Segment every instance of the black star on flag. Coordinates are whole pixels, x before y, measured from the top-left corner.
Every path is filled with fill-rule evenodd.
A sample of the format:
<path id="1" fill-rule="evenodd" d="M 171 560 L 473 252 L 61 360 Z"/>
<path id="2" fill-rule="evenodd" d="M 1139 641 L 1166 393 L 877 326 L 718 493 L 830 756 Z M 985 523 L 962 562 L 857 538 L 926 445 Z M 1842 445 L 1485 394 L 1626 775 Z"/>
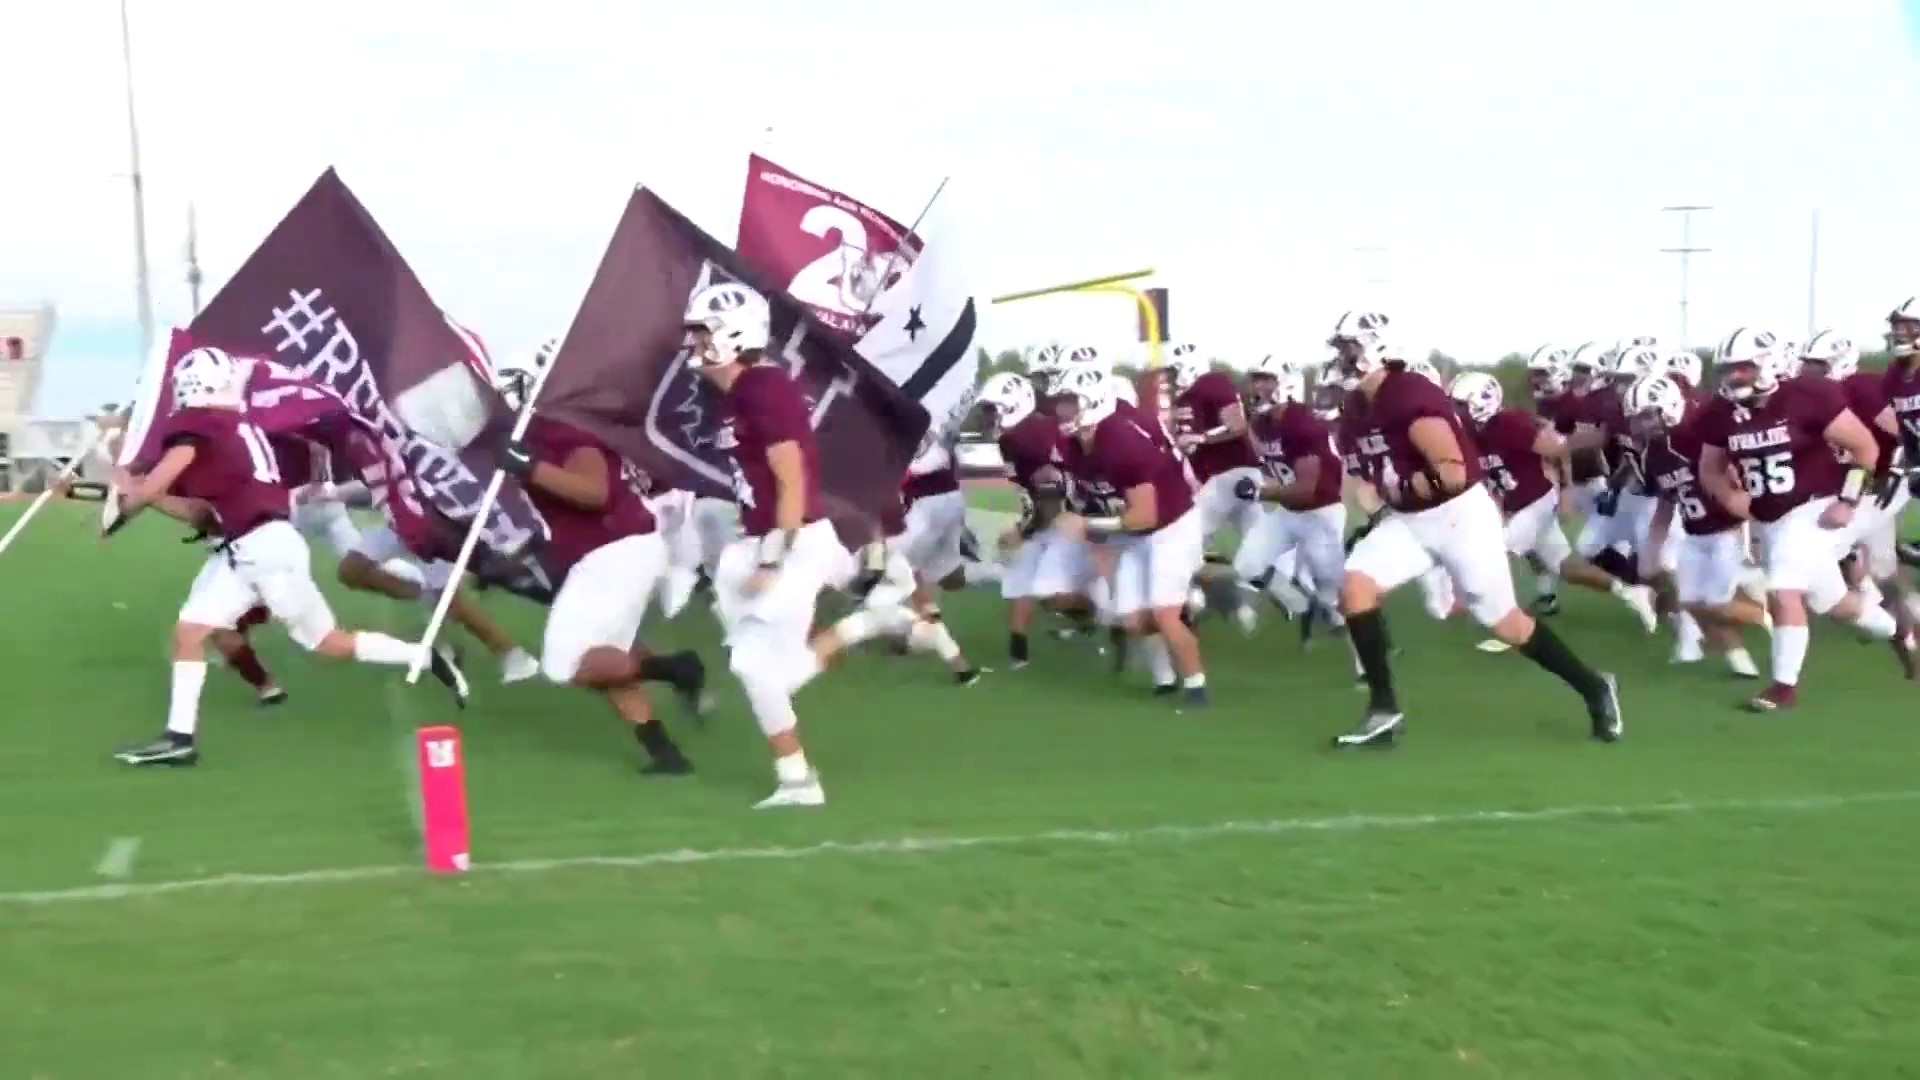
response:
<path id="1" fill-rule="evenodd" d="M 921 307 L 917 305 L 910 308 L 907 320 L 903 329 L 908 333 L 910 341 L 917 341 L 917 334 L 927 328 L 921 316 Z"/>

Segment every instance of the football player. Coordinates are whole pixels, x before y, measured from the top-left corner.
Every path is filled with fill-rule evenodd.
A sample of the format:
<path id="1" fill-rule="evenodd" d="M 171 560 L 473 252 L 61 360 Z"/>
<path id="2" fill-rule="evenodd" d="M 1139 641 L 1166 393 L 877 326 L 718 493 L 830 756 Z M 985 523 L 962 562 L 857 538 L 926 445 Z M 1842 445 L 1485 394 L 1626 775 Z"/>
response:
<path id="1" fill-rule="evenodd" d="M 1894 640 L 1897 628 L 1893 616 L 1848 590 L 1838 564 L 1850 535 L 1853 516 L 1878 465 L 1878 447 L 1869 429 L 1849 410 L 1840 388 L 1830 381 L 1782 378 L 1785 361 L 1777 337 L 1763 329 L 1739 328 L 1722 341 L 1716 356 L 1721 393 L 1699 416 L 1701 486 L 1736 518 L 1753 518 L 1767 576 L 1768 601 L 1773 622 L 1772 685 L 1747 703 L 1754 712 L 1793 708 L 1810 637 L 1808 614 L 1823 614 L 1852 625 L 1876 640 Z"/>
<path id="2" fill-rule="evenodd" d="M 1165 649 L 1186 707 L 1206 706 L 1208 695 L 1198 641 L 1182 617 L 1204 554 L 1203 526 L 1183 464 L 1173 449 L 1148 431 L 1148 419 L 1136 410 L 1119 411 L 1116 378 L 1088 371 L 1067 380 L 1062 389 L 1074 399 L 1068 407 L 1069 439 L 1084 451 L 1084 468 L 1105 483 L 1120 501 L 1116 512 L 1092 516 L 1069 512 L 1056 519 L 1056 528 L 1071 539 L 1101 538 L 1112 546 L 1112 606 L 1130 635 L 1148 643 L 1150 658 Z M 1173 693 L 1176 687 L 1156 661 L 1156 693 Z"/>
<path id="3" fill-rule="evenodd" d="M 697 711 L 704 688 L 704 666 L 695 653 L 636 656 L 635 644 L 647 610 L 667 569 L 668 548 L 643 500 L 648 486 L 645 475 L 593 435 L 556 420 L 535 416 L 520 440 L 507 434 L 496 452 L 497 465 L 518 480 L 550 529 L 536 555 L 558 588 L 549 604 L 540 668 L 553 683 L 582 687 L 600 694 L 631 729 L 650 759 L 642 771 L 651 775 L 683 775 L 692 767 L 652 712 L 644 681 L 672 681 Z"/>
<path id="4" fill-rule="evenodd" d="M 1585 702 L 1594 738 L 1614 742 L 1624 731 L 1615 678 L 1589 667 L 1546 625 L 1518 608 L 1504 551 L 1504 526 L 1471 441 L 1447 393 L 1407 368 L 1408 356 L 1385 341 L 1386 317 L 1367 313 L 1344 316 L 1331 338 L 1346 385 L 1357 392 L 1345 409 L 1360 412 L 1364 429 L 1355 443 L 1360 472 L 1393 509 L 1349 552 L 1340 600 L 1370 693 L 1366 715 L 1358 728 L 1335 739 L 1338 746 L 1390 745 L 1405 724 L 1393 683 L 1381 604 L 1385 594 L 1438 566 L 1446 569 L 1474 617 L 1510 646 L 1565 682 Z"/>
<path id="5" fill-rule="evenodd" d="M 1001 537 L 1001 550 L 1014 549 L 1002 583 L 1002 596 L 1008 601 L 1009 659 L 1016 670 L 1030 661 L 1029 631 L 1036 605 L 1043 602 L 1060 609 L 1086 610 L 1076 596 L 1087 576 L 1085 546 L 1062 535 L 1052 528 L 1068 494 L 1059 456 L 1063 432 L 1052 410 L 1040 410 L 1038 395 L 1030 381 L 1012 372 L 991 377 L 981 388 L 977 405 L 994 435 L 1012 480 L 1023 491 L 1023 514 L 1012 535 Z"/>
<path id="6" fill-rule="evenodd" d="M 1266 474 L 1260 478 L 1246 477 L 1237 482 L 1235 494 L 1245 500 L 1275 504 L 1243 537 L 1233 563 L 1236 576 L 1249 588 L 1267 592 L 1286 609 L 1303 617 L 1303 632 L 1308 633 L 1315 614 L 1338 626 L 1338 588 L 1343 575 L 1346 510 L 1342 495 L 1343 468 L 1328 423 L 1306 404 L 1305 380 L 1269 356 L 1249 375 L 1256 401 L 1250 430 Z M 1318 605 L 1307 601 L 1293 583 L 1296 572 L 1312 586 Z"/>
<path id="7" fill-rule="evenodd" d="M 1235 496 L 1243 481 L 1258 484 L 1262 471 L 1249 435 L 1249 420 L 1238 389 L 1229 375 L 1213 370 L 1191 345 L 1177 346 L 1166 373 L 1172 392 L 1172 425 L 1178 448 L 1187 458 L 1201 487 L 1194 496 L 1207 540 L 1231 523 L 1241 538 L 1250 535 L 1259 516 L 1258 507 Z"/>
<path id="8" fill-rule="evenodd" d="M 1627 585 L 1572 552 L 1558 518 L 1558 491 L 1551 481 L 1555 462 L 1564 461 L 1566 447 L 1561 435 L 1524 410 L 1504 408 L 1503 389 L 1494 375 L 1472 370 L 1456 376 L 1448 391 L 1467 418 L 1487 483 L 1505 515 L 1505 549 L 1510 555 L 1527 559 L 1535 569 L 1595 590 L 1605 591 L 1622 601 L 1650 633 L 1658 625 L 1650 587 Z M 1481 646 L 1484 651 L 1504 651 L 1504 644 L 1495 639 Z"/>
<path id="9" fill-rule="evenodd" d="M 804 397 L 790 375 L 778 363 L 765 363 L 772 316 L 766 299 L 743 285 L 720 282 L 691 296 L 686 321 L 690 360 L 722 395 L 723 443 L 733 458 L 743 535 L 722 551 L 714 580 L 716 602 L 730 650 L 730 662 L 773 754 L 777 788 L 755 808 L 810 807 L 826 803 L 820 776 L 807 759 L 798 735 L 792 695 L 821 669 L 809 643 L 817 594 L 830 582 L 845 578 L 849 558 L 825 513 L 821 496 L 818 453 Z"/>
<path id="10" fill-rule="evenodd" d="M 197 734 L 200 695 L 206 677 L 206 645 L 217 629 L 232 630 L 255 605 L 263 605 L 301 647 L 329 657 L 393 666 L 410 664 L 420 646 L 374 631 L 342 630 L 313 579 L 307 542 L 289 522 L 292 501 L 266 433 L 247 421 L 245 387 L 249 367 L 219 349 L 203 348 L 188 352 L 173 369 L 174 409 L 159 436 L 160 458 L 143 476 L 118 468 L 115 481 L 121 493 L 116 530 L 149 505 L 199 530 L 218 534 L 223 541 L 195 578 L 174 630 L 171 697 L 165 729 L 156 739 L 121 750 L 116 759 L 130 765 L 190 765 L 198 761 Z M 431 652 L 431 671 L 465 705 L 465 680 L 449 652 L 442 647 Z"/>
<path id="11" fill-rule="evenodd" d="M 1651 374 L 1630 386 L 1623 407 L 1640 444 L 1641 459 L 1657 500 L 1647 540 L 1640 553 L 1643 576 L 1650 578 L 1664 569 L 1661 552 L 1673 551 L 1672 568 L 1678 602 L 1700 626 L 1705 644 L 1724 655 L 1731 672 L 1743 678 L 1759 678 L 1758 670 L 1742 642 L 1741 627 L 1764 624 L 1764 609 L 1741 593 L 1746 571 L 1741 522 L 1699 483 L 1701 452 L 1698 417 L 1678 379 L 1670 374 Z M 1682 533 L 1674 537 L 1671 523 L 1679 517 Z"/>

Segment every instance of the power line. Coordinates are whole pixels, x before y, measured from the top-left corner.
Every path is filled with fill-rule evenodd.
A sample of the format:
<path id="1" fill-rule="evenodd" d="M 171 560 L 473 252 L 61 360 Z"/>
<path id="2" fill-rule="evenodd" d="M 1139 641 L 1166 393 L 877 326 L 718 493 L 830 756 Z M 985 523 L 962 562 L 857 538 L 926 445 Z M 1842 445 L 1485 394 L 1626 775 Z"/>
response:
<path id="1" fill-rule="evenodd" d="M 1711 211 L 1713 207 L 1701 205 L 1674 205 L 1661 208 L 1664 213 L 1681 213 L 1682 229 L 1681 246 L 1659 249 L 1663 253 L 1679 255 L 1680 270 L 1680 290 L 1678 299 L 1680 344 L 1682 349 L 1691 348 L 1689 332 L 1690 264 L 1691 255 L 1709 253 L 1712 248 L 1692 246 L 1691 237 L 1691 222 L 1693 213 Z"/>

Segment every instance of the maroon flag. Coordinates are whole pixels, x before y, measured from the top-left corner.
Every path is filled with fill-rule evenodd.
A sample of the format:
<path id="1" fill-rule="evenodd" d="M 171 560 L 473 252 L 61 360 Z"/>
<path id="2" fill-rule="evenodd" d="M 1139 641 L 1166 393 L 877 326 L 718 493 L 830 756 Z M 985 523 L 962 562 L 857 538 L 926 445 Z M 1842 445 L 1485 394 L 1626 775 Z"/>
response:
<path id="1" fill-rule="evenodd" d="M 412 493 L 430 522 L 455 525 L 453 541 L 476 514 L 494 465 L 479 436 L 509 419 L 477 339 L 446 317 L 360 202 L 331 169 L 322 175 L 194 321 L 187 334 L 193 346 L 217 346 L 239 356 L 264 358 L 256 374 L 282 369 L 290 380 L 315 384 L 343 403 L 361 427 L 376 433 L 394 491 Z M 546 537 L 546 527 L 521 488 L 508 480 L 483 529 L 479 573 L 534 597 L 550 593 L 550 584 L 530 555 L 531 545 Z M 156 355 L 143 384 L 124 460 L 133 461 L 147 451 L 155 409 L 171 407 L 171 363 L 185 353 L 179 340 L 164 360 Z M 410 526 L 405 503 L 387 506 L 403 539 L 422 558 L 451 558 L 453 553 Z M 281 402 L 291 406 L 303 400 L 297 391 Z M 257 401 L 260 385 L 249 382 Z"/>
<path id="2" fill-rule="evenodd" d="M 536 406 L 541 413 L 591 432 L 656 478 L 700 494 L 736 499 L 736 475 L 727 453 L 719 444 L 719 396 L 692 366 L 684 347 L 684 314 L 691 294 L 717 281 L 739 281 L 766 296 L 772 310 L 772 356 L 787 367 L 808 397 L 820 455 L 821 485 L 829 513 L 848 540 L 867 538 L 880 513 L 897 501 L 900 478 L 928 423 L 927 413 L 787 295 L 743 269 L 740 258 L 648 190 L 634 193 L 549 372 Z"/>

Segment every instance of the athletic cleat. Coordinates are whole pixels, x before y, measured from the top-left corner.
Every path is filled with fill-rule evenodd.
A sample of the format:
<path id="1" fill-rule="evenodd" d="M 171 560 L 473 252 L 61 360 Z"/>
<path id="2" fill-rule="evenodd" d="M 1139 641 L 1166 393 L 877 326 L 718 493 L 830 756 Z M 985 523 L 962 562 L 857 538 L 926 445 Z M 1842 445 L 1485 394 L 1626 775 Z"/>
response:
<path id="1" fill-rule="evenodd" d="M 515 647 L 500 656 L 501 682 L 508 685 L 534 678 L 540 673 L 540 661 L 522 648 Z"/>
<path id="2" fill-rule="evenodd" d="M 257 704 L 264 708 L 282 705 L 290 699 L 286 689 L 276 686 L 263 689 L 259 692 L 257 698 Z"/>
<path id="3" fill-rule="evenodd" d="M 692 763 L 676 750 L 669 754 L 665 753 L 650 758 L 640 769 L 642 776 L 675 777 L 689 775 L 694 771 Z"/>
<path id="4" fill-rule="evenodd" d="M 1498 654 L 1505 653 L 1511 650 L 1511 646 L 1496 638 L 1490 638 L 1480 642 L 1476 647 L 1481 652 L 1492 654 Z"/>
<path id="5" fill-rule="evenodd" d="M 164 732 L 157 737 L 145 743 L 125 748 L 115 753 L 115 759 L 121 763 L 133 766 L 162 765 L 167 766 L 192 766 L 197 762 L 199 755 L 193 737 Z"/>
<path id="6" fill-rule="evenodd" d="M 780 783 L 771 795 L 755 804 L 755 810 L 794 807 L 817 807 L 825 805 L 826 799 L 817 773 L 810 773 L 804 780 L 794 783 Z"/>
<path id="7" fill-rule="evenodd" d="M 970 668 L 966 670 L 954 673 L 956 685 L 963 687 L 970 687 L 978 683 L 983 675 L 991 670 L 987 668 Z"/>
<path id="8" fill-rule="evenodd" d="M 1155 697 L 1169 697 L 1178 693 L 1180 689 L 1178 682 L 1170 682 L 1168 683 L 1155 685 L 1152 692 Z"/>
<path id="9" fill-rule="evenodd" d="M 1730 651 L 1725 654 L 1725 660 L 1731 673 L 1737 677 L 1744 679 L 1756 680 L 1760 678 L 1760 673 L 1750 654 L 1743 648 Z"/>
<path id="10" fill-rule="evenodd" d="M 1364 747 L 1389 747 L 1393 745 L 1404 725 L 1404 715 L 1398 712 L 1383 712 L 1370 710 L 1360 726 L 1352 731 L 1334 737 L 1333 743 L 1336 748 Z"/>
<path id="11" fill-rule="evenodd" d="M 459 664 L 457 653 L 450 646 L 436 646 L 431 650 L 430 669 L 435 678 L 450 690 L 458 707 L 464 709 L 467 704 L 469 693 L 469 684 Z"/>
<path id="12" fill-rule="evenodd" d="M 1655 606 L 1653 590 L 1647 585 L 1628 586 L 1621 595 L 1621 599 L 1640 621 L 1646 633 L 1653 634 L 1658 632 L 1660 621 Z"/>
<path id="13" fill-rule="evenodd" d="M 1796 686 L 1775 682 L 1764 691 L 1750 699 L 1746 704 L 1747 711 L 1758 713 L 1770 713 L 1792 709 L 1797 703 L 1797 691 Z"/>
<path id="14" fill-rule="evenodd" d="M 1203 710 L 1211 706 L 1210 694 L 1207 687 L 1203 686 L 1185 688 L 1176 711 L 1181 712 Z"/>
<path id="15" fill-rule="evenodd" d="M 1542 593 L 1535 597 L 1530 607 L 1531 613 L 1536 616 L 1548 617 L 1560 614 L 1560 603 L 1557 594 L 1551 593 Z"/>
<path id="16" fill-rule="evenodd" d="M 1616 742 L 1624 735 L 1624 722 L 1619 700 L 1617 678 L 1612 674 L 1602 673 L 1603 689 L 1595 699 L 1588 701 L 1592 737 L 1604 742 Z"/>

